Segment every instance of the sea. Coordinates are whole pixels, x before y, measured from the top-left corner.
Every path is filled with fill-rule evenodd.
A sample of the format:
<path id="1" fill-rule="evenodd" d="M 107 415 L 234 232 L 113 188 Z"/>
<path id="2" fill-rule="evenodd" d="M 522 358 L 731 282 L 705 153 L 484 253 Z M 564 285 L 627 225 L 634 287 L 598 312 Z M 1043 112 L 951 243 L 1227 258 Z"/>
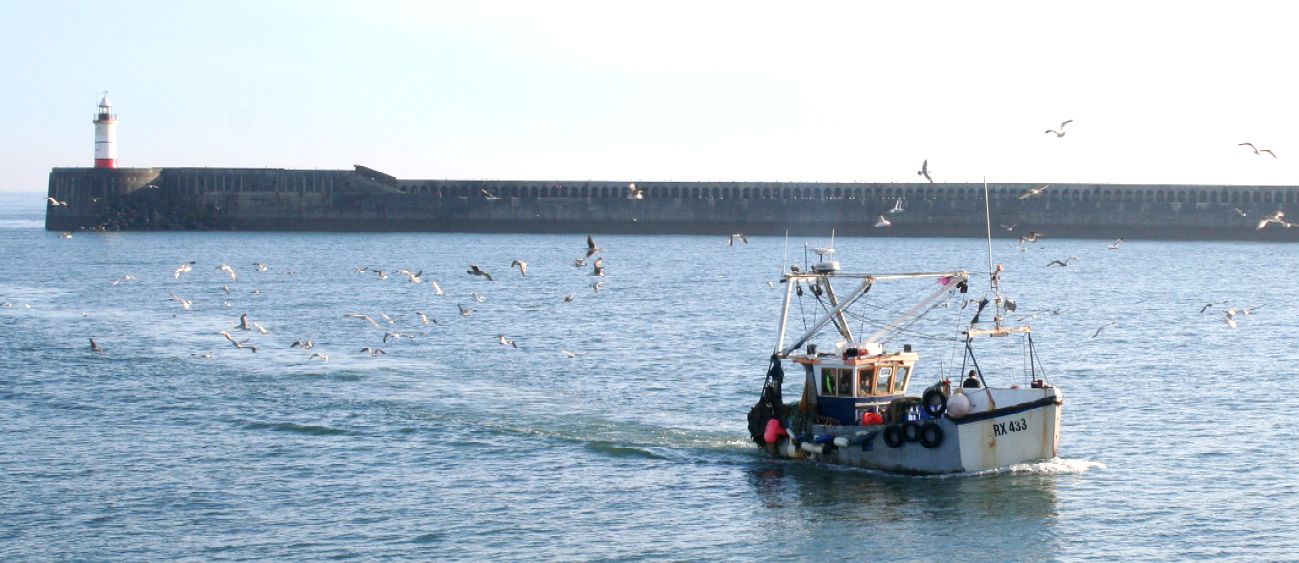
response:
<path id="1" fill-rule="evenodd" d="M 43 193 L 0 193 L 0 466 L 0 561 L 315 560 L 810 561 L 1299 559 L 1298 394 L 1289 387 L 1299 375 L 1299 246 L 1281 243 L 1128 241 L 1051 238 L 1020 246 L 1014 232 L 998 232 L 991 243 L 991 262 L 1003 265 L 1003 291 L 1018 307 L 1006 319 L 1031 325 L 1042 372 L 1065 396 L 1059 457 L 978 473 L 917 477 L 770 458 L 748 437 L 746 414 L 757 399 L 776 339 L 785 267 L 813 261 L 806 248 L 833 246 L 845 272 L 970 271 L 971 291 L 945 301 L 890 344 L 911 344 L 921 357 L 911 390 L 964 370 L 958 334 L 988 291 L 989 242 L 981 239 L 858 237 L 768 237 L 594 235 L 607 275 L 573 264 L 586 253 L 586 234 L 170 232 L 45 232 Z M 1024 381 L 1023 341 L 989 339 L 979 358 L 991 385 Z M 880 320 L 930 292 L 924 287 L 873 297 Z M 811 295 L 795 300 L 795 313 L 816 315 Z M 465 273 L 472 263 L 493 276 L 492 281 Z M 797 397 L 800 378 L 791 376 L 785 395 Z"/>

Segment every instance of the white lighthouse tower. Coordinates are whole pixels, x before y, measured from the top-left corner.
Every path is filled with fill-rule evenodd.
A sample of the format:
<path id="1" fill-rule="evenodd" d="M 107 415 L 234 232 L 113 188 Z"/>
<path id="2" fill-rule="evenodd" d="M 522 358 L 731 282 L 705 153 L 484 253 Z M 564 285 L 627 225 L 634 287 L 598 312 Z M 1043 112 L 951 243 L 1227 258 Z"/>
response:
<path id="1" fill-rule="evenodd" d="M 111 105 L 105 91 L 94 120 L 95 128 L 95 168 L 107 168 L 111 169 L 117 167 L 117 149 L 116 134 L 117 116 L 111 112 Z"/>

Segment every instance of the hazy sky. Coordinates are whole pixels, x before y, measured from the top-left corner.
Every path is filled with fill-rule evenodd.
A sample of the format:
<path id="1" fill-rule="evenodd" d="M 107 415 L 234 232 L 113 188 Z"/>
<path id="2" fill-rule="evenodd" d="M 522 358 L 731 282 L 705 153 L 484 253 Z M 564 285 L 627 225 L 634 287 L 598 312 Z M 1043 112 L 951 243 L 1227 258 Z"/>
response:
<path id="1" fill-rule="evenodd" d="M 93 165 L 93 114 L 101 92 L 107 90 L 119 116 L 119 165 L 346 169 L 359 163 L 405 178 L 836 181 L 910 182 L 926 158 L 937 181 L 1065 182 L 1299 184 L 1299 69 L 1289 59 L 1299 51 L 1299 5 L 1280 2 L 668 2 L 560 1 L 492 2 L 79 2 L 0 1 L 5 21 L 1 41 L 0 191 L 44 191 L 50 167 Z M 1279 159 L 1255 155 L 1238 142 L 1274 149 Z M 1073 118 L 1062 139 L 1043 132 Z"/>

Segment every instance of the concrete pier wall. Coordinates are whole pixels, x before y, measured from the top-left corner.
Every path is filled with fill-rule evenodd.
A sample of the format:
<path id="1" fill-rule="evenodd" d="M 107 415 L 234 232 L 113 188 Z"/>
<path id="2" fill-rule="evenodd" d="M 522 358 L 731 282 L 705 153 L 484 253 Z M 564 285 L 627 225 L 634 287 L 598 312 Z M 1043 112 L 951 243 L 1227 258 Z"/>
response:
<path id="1" fill-rule="evenodd" d="M 229 169 L 215 168 L 53 169 L 50 178 L 49 195 L 70 204 L 48 208 L 46 229 L 154 230 L 159 229 L 390 231 L 709 233 L 823 234 L 833 229 L 842 234 L 881 236 L 984 236 L 984 191 L 982 184 L 635 182 L 641 197 L 635 199 L 627 181 L 578 181 L 400 180 L 360 165 L 354 170 Z M 1299 208 L 1299 186 L 1051 184 L 1038 196 L 1020 199 L 1024 191 L 1042 184 L 989 184 L 989 200 L 994 236 L 1015 237 L 1036 229 L 1050 236 L 1299 241 L 1299 229 L 1272 224 L 1257 230 L 1258 220 L 1279 210 Z M 893 223 L 888 229 L 873 227 L 881 214 Z M 903 212 L 890 213 L 900 200 Z"/>

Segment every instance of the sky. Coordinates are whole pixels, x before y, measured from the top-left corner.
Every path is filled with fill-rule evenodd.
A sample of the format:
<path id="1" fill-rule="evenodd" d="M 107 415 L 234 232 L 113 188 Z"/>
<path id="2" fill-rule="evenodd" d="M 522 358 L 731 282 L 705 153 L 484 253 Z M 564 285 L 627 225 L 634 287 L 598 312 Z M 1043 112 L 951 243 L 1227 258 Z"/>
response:
<path id="1" fill-rule="evenodd" d="M 51 167 L 93 165 L 93 113 L 106 90 L 117 114 L 120 167 L 245 167 L 349 169 L 359 163 L 405 179 L 519 179 L 523 180 L 913 182 L 926 159 L 933 179 L 942 182 L 1064 182 L 1289 185 L 1299 184 L 1299 72 L 1288 58 L 1299 51 L 1299 4 L 1280 2 L 810 2 L 408 1 L 36 2 L 1 0 L 0 53 L 0 191 L 44 191 Z M 1240 142 L 1274 150 L 1278 158 L 1255 154 Z M 1063 138 L 1044 132 L 1070 119 Z"/>

